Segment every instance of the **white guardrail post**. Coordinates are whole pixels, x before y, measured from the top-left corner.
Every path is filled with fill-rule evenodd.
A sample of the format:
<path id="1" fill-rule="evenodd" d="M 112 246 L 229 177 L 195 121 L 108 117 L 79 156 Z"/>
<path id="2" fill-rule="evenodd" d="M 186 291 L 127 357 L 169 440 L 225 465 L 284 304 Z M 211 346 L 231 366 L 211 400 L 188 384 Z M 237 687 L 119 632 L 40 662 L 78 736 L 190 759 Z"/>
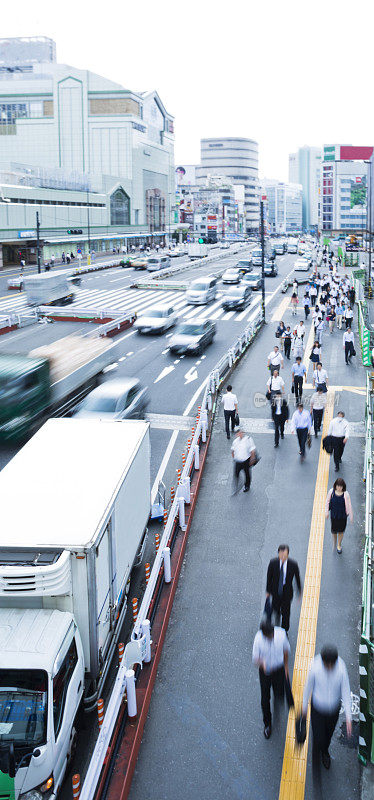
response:
<path id="1" fill-rule="evenodd" d="M 185 531 L 185 502 L 190 502 L 190 473 L 192 465 L 198 470 L 200 465 L 199 439 L 206 443 L 208 423 L 208 411 L 211 405 L 211 395 L 215 395 L 220 383 L 220 376 L 230 362 L 229 358 L 232 348 L 228 352 L 218 363 L 208 379 L 201 405 L 201 412 L 181 477 L 180 483 L 165 526 L 139 611 L 131 635 L 131 640 L 126 646 L 124 656 L 118 670 L 114 685 L 106 707 L 103 723 L 89 764 L 79 800 L 93 800 L 107 751 L 122 702 L 125 688 L 127 689 L 128 713 L 130 718 L 135 718 L 137 714 L 136 692 L 134 671 L 129 669 L 129 664 L 151 662 L 151 636 L 150 623 L 147 617 L 162 564 L 164 568 L 164 580 L 168 583 L 171 579 L 171 567 L 169 543 L 179 513 L 179 526 Z M 253 337 L 261 317 L 260 311 L 253 323 L 246 328 L 247 342 Z M 128 650 L 128 661 L 126 657 L 126 650 Z"/>

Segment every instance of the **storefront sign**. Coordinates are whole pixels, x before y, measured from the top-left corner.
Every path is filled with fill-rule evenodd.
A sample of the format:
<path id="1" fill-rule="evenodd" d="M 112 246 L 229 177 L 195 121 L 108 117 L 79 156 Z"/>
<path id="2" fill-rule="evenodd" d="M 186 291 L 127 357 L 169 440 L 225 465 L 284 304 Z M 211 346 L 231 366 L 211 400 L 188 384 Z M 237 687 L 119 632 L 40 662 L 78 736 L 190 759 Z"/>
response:
<path id="1" fill-rule="evenodd" d="M 18 238 L 23 239 L 29 239 L 34 238 L 36 237 L 36 233 L 35 229 L 33 230 L 28 230 L 18 231 Z"/>

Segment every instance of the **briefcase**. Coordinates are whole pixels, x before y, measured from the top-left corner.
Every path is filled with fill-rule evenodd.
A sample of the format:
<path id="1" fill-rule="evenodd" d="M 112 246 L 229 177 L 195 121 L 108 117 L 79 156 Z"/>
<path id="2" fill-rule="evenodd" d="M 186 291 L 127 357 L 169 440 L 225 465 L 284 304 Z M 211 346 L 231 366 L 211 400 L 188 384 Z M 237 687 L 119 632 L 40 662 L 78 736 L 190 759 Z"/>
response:
<path id="1" fill-rule="evenodd" d="M 295 724 L 295 735 L 297 744 L 300 745 L 304 744 L 306 739 L 306 720 L 301 714 L 296 717 Z"/>
<path id="2" fill-rule="evenodd" d="M 240 419 L 238 413 L 236 413 L 235 416 L 234 423 L 235 427 L 238 427 L 240 423 Z"/>
<path id="3" fill-rule="evenodd" d="M 285 692 L 286 700 L 288 707 L 289 708 L 293 708 L 295 704 L 294 705 L 294 700 L 291 686 L 289 676 L 285 675 Z"/>
<path id="4" fill-rule="evenodd" d="M 332 437 L 328 435 L 323 438 L 322 443 L 323 448 L 326 452 L 326 453 L 330 455 L 333 451 Z"/>

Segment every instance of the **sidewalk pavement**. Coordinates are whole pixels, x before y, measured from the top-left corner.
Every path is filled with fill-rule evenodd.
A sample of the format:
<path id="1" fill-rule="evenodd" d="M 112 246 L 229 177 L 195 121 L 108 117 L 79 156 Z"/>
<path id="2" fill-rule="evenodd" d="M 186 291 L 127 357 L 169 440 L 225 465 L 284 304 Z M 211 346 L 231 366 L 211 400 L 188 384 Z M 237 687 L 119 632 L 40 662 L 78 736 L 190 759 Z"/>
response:
<path id="1" fill-rule="evenodd" d="M 252 644 L 264 606 L 267 564 L 281 542 L 289 543 L 291 557 L 297 560 L 304 578 L 320 446 L 314 439 L 304 463 L 300 464 L 296 437 L 288 434 L 277 449 L 262 420 L 270 419 L 269 407 L 258 397 L 265 392 L 267 356 L 274 344 L 275 322 L 270 322 L 261 332 L 230 380 L 239 399 L 239 415 L 254 438 L 262 460 L 253 470 L 251 492 L 231 497 L 232 458 L 224 430 L 222 405 L 218 409 L 200 493 L 187 546 L 185 564 L 178 587 L 129 800 L 187 798 L 194 800 L 277 800 L 282 772 L 287 716 L 285 708 L 274 715 L 271 740 L 264 740 L 258 672 L 251 662 Z M 359 694 L 358 659 L 364 505 L 362 476 L 363 444 L 359 425 L 363 418 L 365 374 L 358 357 L 350 368 L 345 366 L 341 331 L 323 335 L 323 363 L 328 371 L 331 385 L 357 387 L 353 392 L 340 388 L 335 392 L 335 409 L 344 408 L 348 420 L 358 424 L 346 447 L 340 475 L 346 479 L 356 519 L 344 536 L 342 557 L 332 552 L 329 524 L 325 527 L 316 645 L 317 652 L 325 642 L 335 642 L 347 666 L 353 694 Z M 330 771 L 312 769 L 310 743 L 304 796 L 309 800 L 353 800 L 360 797 L 361 768 L 357 758 L 358 724 L 355 720 L 353 741 L 347 741 L 342 715 L 338 723 L 331 747 L 332 765 Z M 295 654 L 300 606 L 296 596 L 292 604 L 290 633 L 291 673 Z M 289 392 L 292 360 L 282 372 Z M 295 322 L 288 310 L 284 315 L 286 324 Z M 330 466 L 329 488 L 336 477 Z M 294 410 L 290 393 L 290 413 Z"/>

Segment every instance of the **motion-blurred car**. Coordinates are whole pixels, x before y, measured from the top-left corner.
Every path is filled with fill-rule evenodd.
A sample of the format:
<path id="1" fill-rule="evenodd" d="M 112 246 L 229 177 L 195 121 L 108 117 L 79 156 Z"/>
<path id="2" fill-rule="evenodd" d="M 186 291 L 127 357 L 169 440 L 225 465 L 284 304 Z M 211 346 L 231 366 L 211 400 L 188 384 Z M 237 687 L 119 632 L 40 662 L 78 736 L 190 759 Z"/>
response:
<path id="1" fill-rule="evenodd" d="M 241 284 L 241 285 L 229 288 L 222 299 L 222 305 L 225 310 L 243 310 L 250 304 L 251 300 L 252 291 L 250 287 Z"/>
<path id="2" fill-rule="evenodd" d="M 228 242 L 221 242 L 220 244 L 220 248 L 226 250 L 230 249 L 230 243 Z"/>
<path id="3" fill-rule="evenodd" d="M 249 257 L 245 259 L 240 259 L 236 266 L 236 270 L 237 268 L 241 273 L 243 275 L 247 273 L 252 270 L 252 261 L 251 257 Z"/>
<path id="4" fill-rule="evenodd" d="M 140 333 L 146 334 L 151 333 L 155 334 L 159 333 L 163 333 L 170 328 L 174 326 L 177 320 L 177 314 L 172 306 L 159 306 L 147 310 L 144 314 L 138 317 L 134 324 L 134 328 Z"/>
<path id="5" fill-rule="evenodd" d="M 309 271 L 309 263 L 307 259 L 303 257 L 301 257 L 296 260 L 294 267 L 294 271 L 305 272 Z"/>
<path id="6" fill-rule="evenodd" d="M 225 284 L 236 284 L 240 282 L 241 277 L 241 273 L 239 269 L 235 268 L 229 268 L 223 273 L 222 278 L 222 282 Z"/>
<path id="7" fill-rule="evenodd" d="M 133 269 L 138 270 L 147 269 L 148 262 L 148 258 L 142 257 L 135 258 L 131 257 L 128 262 L 129 266 L 135 268 Z"/>
<path id="8" fill-rule="evenodd" d="M 121 420 L 137 418 L 144 418 L 149 401 L 148 389 L 142 385 L 138 379 L 134 378 L 118 378 L 106 382 L 99 386 L 87 395 L 78 408 L 74 416 L 77 418 L 92 418 L 104 420 Z"/>
<path id="9" fill-rule="evenodd" d="M 265 277 L 276 277 L 278 274 L 278 268 L 276 262 L 269 259 L 265 261 L 264 267 L 264 271 Z"/>
<path id="10" fill-rule="evenodd" d="M 166 251 L 166 255 L 169 255 L 170 259 L 171 258 L 179 257 L 183 255 L 183 251 L 180 248 L 176 247 L 174 248 L 169 249 L 171 250 Z"/>
<path id="11" fill-rule="evenodd" d="M 250 286 L 251 289 L 255 291 L 261 289 L 262 283 L 262 277 L 260 273 L 256 272 L 251 272 L 253 273 L 248 273 L 244 275 L 242 280 L 241 285 Z"/>
<path id="12" fill-rule="evenodd" d="M 216 330 L 215 323 L 209 320 L 199 322 L 186 322 L 179 325 L 174 334 L 169 341 L 170 351 L 174 353 L 183 354 L 199 354 L 213 341 Z"/>

